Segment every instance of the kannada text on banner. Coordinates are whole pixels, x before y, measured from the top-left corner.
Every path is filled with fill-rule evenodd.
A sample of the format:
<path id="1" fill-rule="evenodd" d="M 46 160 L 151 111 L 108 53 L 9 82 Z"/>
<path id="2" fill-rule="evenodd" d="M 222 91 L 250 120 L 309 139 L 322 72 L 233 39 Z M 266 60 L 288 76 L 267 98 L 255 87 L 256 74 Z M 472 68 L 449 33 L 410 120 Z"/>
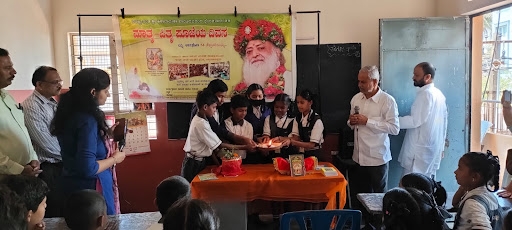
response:
<path id="1" fill-rule="evenodd" d="M 262 85 L 268 99 L 280 93 L 287 93 L 293 97 L 297 80 L 292 73 L 292 27 L 291 16 L 287 14 L 241 14 L 236 17 L 230 13 L 224 15 L 167 15 L 140 15 L 114 16 L 117 47 L 125 97 L 135 102 L 194 101 L 198 91 L 206 87 L 212 79 L 222 79 L 228 86 L 228 96 L 244 93 L 248 86 L 253 83 Z"/>

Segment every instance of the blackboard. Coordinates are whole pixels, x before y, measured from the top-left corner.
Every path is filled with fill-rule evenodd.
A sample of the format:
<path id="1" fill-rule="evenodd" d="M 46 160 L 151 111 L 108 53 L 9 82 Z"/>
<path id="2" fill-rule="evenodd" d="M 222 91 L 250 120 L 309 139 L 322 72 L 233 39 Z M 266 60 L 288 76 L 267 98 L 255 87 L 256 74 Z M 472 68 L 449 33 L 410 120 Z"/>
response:
<path id="1" fill-rule="evenodd" d="M 189 103 L 169 102 L 167 105 L 168 132 L 168 139 L 176 139 L 187 138 L 191 117 L 191 112 L 193 103 Z M 222 110 L 221 114 L 224 116 L 220 118 L 223 120 L 227 118 L 231 115 L 229 112 L 229 103 L 224 103 L 221 107 L 217 107 L 218 110 Z"/>
<path id="2" fill-rule="evenodd" d="M 319 93 L 320 97 L 315 103 L 319 106 L 326 133 L 338 133 L 345 125 L 349 115 L 350 109 L 350 100 L 359 90 L 357 86 L 357 76 L 361 66 L 361 43 L 346 43 L 344 44 L 326 44 L 320 45 L 320 82 L 318 77 L 317 56 L 317 45 L 296 45 L 297 59 L 297 90 L 299 91 L 306 88 L 311 90 L 315 95 Z M 168 139 L 175 139 L 186 138 L 188 133 L 192 103 L 183 103 L 171 102 L 167 104 L 168 128 Z"/>
<path id="3" fill-rule="evenodd" d="M 190 120 L 191 111 L 193 103 L 188 103 L 171 102 L 167 103 L 168 137 L 170 139 L 174 139 L 187 138 Z"/>
<path id="4" fill-rule="evenodd" d="M 319 99 L 314 102 L 319 106 L 326 133 L 339 133 L 341 129 L 345 126 L 350 112 L 350 101 L 354 95 L 359 92 L 357 84 L 357 76 L 361 66 L 361 43 L 346 43 L 344 44 L 326 44 L 320 45 L 320 80 L 318 77 L 318 69 L 317 62 L 318 58 L 317 49 L 317 45 L 299 45 L 296 47 L 297 57 L 297 91 L 308 88 L 314 93 L 319 95 Z"/>

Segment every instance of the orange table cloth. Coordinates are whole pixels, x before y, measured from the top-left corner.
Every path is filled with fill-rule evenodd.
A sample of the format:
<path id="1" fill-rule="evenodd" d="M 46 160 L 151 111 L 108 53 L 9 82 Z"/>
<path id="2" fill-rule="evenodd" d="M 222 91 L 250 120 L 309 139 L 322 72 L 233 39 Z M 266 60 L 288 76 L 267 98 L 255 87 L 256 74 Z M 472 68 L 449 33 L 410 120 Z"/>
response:
<path id="1" fill-rule="evenodd" d="M 308 171 L 307 175 L 299 177 L 292 177 L 288 175 L 281 175 L 275 170 L 272 164 L 261 164 L 259 165 L 241 165 L 247 173 L 234 177 L 226 177 L 220 176 L 215 180 L 201 181 L 197 175 L 191 183 L 192 197 L 195 198 L 210 201 L 251 201 L 257 199 L 277 201 L 297 201 L 317 203 L 324 202 L 328 202 L 326 209 L 336 209 L 336 193 L 339 192 L 339 203 L 340 207 L 344 207 L 346 200 L 346 188 L 347 182 L 343 175 L 337 170 L 338 176 L 325 177 L 320 171 Z M 210 173 L 213 167 L 208 167 L 199 174 Z M 318 164 L 335 168 L 331 163 L 320 163 Z"/>

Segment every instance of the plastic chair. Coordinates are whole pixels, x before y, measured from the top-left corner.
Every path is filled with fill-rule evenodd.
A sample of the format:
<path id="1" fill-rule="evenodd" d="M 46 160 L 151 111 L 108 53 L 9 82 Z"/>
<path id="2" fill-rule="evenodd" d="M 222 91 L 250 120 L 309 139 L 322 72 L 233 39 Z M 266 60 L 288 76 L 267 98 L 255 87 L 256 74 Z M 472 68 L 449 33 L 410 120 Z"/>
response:
<path id="1" fill-rule="evenodd" d="M 351 221 L 351 230 L 359 230 L 361 221 L 361 212 L 358 210 L 311 210 L 309 211 L 301 211 L 284 213 L 281 218 L 280 223 L 280 230 L 290 230 L 292 219 L 296 220 L 299 225 L 300 230 L 306 230 L 306 226 L 309 219 L 309 221 L 312 229 L 326 230 L 330 229 L 341 230 L 350 219 Z M 336 217 L 335 221 L 332 220 Z"/>

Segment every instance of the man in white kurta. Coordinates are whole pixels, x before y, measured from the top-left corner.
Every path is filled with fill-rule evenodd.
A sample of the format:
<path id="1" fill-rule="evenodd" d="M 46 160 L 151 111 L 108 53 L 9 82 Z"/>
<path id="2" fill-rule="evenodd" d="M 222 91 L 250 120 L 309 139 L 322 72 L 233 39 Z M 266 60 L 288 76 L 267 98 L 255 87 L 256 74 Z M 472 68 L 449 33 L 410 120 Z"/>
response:
<path id="1" fill-rule="evenodd" d="M 415 86 L 419 87 L 416 98 L 411 109 L 411 114 L 407 116 L 399 117 L 400 129 L 407 129 L 398 160 L 403 168 L 403 175 L 411 173 L 421 173 L 430 176 L 435 176 L 436 172 L 439 168 L 444 149 L 447 129 L 447 119 L 448 115 L 445 96 L 439 89 L 435 87 L 433 81 L 435 73 L 435 69 L 431 63 L 424 62 L 417 65 L 414 69 L 413 81 Z"/>

